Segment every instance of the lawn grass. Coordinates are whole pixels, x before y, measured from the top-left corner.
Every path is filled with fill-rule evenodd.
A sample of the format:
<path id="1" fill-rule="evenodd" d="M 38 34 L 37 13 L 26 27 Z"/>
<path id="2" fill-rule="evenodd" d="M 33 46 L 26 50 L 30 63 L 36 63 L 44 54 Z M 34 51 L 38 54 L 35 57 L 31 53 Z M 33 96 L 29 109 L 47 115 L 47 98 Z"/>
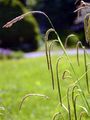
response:
<path id="1" fill-rule="evenodd" d="M 67 120 L 67 116 L 68 116 L 65 110 L 62 109 L 58 104 L 58 100 L 57 87 L 55 82 L 55 88 L 54 92 L 52 89 L 51 82 L 51 77 L 50 73 L 47 68 L 46 59 L 45 57 L 41 57 L 39 58 L 22 59 L 18 60 L 6 60 L 0 61 L 0 106 L 4 106 L 5 107 L 5 111 L 0 111 L 4 114 L 2 115 L 0 115 L 0 120 L 51 120 L 53 115 L 57 112 L 60 111 L 61 111 L 66 118 L 64 119 Z M 62 75 L 65 69 L 66 69 L 70 70 L 72 77 L 73 78 L 68 78 L 64 80 L 61 80 L 61 87 L 63 102 L 66 106 L 67 108 L 66 96 L 66 92 L 69 86 L 76 80 L 74 75 L 72 71 L 71 73 L 71 68 L 66 58 L 63 58 L 60 63 L 59 65 L 59 69 L 60 77 L 60 79 Z M 80 67 L 78 67 L 76 59 L 76 56 L 71 56 L 70 58 L 72 62 L 77 75 L 78 75 L 79 78 L 84 72 L 83 56 L 80 56 Z M 19 112 L 19 107 L 21 99 L 25 95 L 29 93 L 35 93 L 44 94 L 48 96 L 49 98 L 48 100 L 46 99 L 34 96 L 27 99 L 22 106 L 21 112 L 20 110 Z M 80 81 L 81 88 L 83 89 L 89 103 L 90 105 L 90 96 L 87 92 L 86 87 L 85 77 L 83 77 Z M 53 56 L 52 60 L 53 60 L 54 73 L 55 74 L 55 67 L 58 56 Z M 80 96 L 78 101 L 77 99 L 77 101 L 78 105 L 82 105 L 85 106 Z M 80 113 L 80 109 L 78 106 L 78 113 Z M 54 76 L 56 80 L 56 75 L 55 75 Z M 87 120 L 89 120 L 90 118 L 87 118 Z M 88 61 L 89 63 L 89 59 L 88 57 Z M 89 74 L 89 78 L 90 80 L 90 76 Z M 74 116 L 73 113 L 72 116 Z"/>

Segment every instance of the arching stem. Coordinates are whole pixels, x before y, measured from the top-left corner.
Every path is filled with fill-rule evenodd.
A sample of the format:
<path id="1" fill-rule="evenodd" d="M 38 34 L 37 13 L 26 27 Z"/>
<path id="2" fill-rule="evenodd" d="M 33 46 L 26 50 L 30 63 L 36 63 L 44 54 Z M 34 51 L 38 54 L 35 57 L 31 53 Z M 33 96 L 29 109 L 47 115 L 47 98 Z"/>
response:
<path id="1" fill-rule="evenodd" d="M 56 64 L 56 72 L 57 80 L 58 92 L 60 104 L 62 105 L 62 101 L 61 92 L 61 86 L 60 88 L 61 85 L 59 77 L 59 68 L 58 70 L 59 66 L 59 61 L 60 61 L 62 57 L 59 57 Z"/>

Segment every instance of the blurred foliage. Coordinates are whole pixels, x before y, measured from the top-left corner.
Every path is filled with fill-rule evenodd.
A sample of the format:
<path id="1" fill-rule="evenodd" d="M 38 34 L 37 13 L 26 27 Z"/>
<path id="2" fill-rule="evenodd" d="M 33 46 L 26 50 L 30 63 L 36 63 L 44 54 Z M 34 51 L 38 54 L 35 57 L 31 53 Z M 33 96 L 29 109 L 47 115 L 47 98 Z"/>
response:
<path id="1" fill-rule="evenodd" d="M 23 52 L 21 51 L 14 52 L 13 50 L 13 52 L 7 49 L 0 49 L 0 60 L 7 59 L 19 59 L 23 58 Z"/>
<path id="2" fill-rule="evenodd" d="M 10 48 L 15 50 L 19 50 L 19 49 L 24 51 L 28 51 L 37 49 L 38 47 L 38 43 L 41 38 L 40 35 L 40 33 L 37 22 L 36 21 L 32 15 L 25 17 L 25 19 L 20 21 L 21 22 L 18 22 L 10 28 L 8 29 L 2 29 L 2 27 L 5 23 L 18 16 L 29 11 L 19 0 L 1 0 L 0 3 L 0 21 L 1 19 L 0 24 L 0 47 L 6 48 Z"/>

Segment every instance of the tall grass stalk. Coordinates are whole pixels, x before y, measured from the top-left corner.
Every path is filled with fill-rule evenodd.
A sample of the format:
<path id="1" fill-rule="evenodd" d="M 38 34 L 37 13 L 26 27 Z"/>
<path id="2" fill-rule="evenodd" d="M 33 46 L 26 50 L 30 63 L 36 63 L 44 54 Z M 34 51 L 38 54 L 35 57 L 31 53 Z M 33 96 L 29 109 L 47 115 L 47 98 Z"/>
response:
<path id="1" fill-rule="evenodd" d="M 78 82 L 80 89 L 82 88 L 81 87 L 79 83 L 78 78 L 75 71 L 71 61 L 70 62 L 69 56 L 68 56 L 66 51 L 59 37 L 57 32 L 55 31 L 57 37 L 62 48 L 69 62 L 74 73 L 75 77 Z M 82 97 L 85 101 L 88 108 L 90 111 L 90 107 L 87 101 L 83 91 L 81 90 L 82 92 Z"/>
<path id="2" fill-rule="evenodd" d="M 58 40 L 64 52 L 64 53 L 66 56 L 71 66 L 72 70 L 74 73 L 76 80 L 78 78 L 75 71 L 71 61 L 66 51 L 66 49 L 65 49 L 63 44 L 57 32 L 54 30 Z"/>
<path id="3" fill-rule="evenodd" d="M 60 104 L 62 105 L 62 101 L 61 90 L 61 86 L 60 88 L 61 85 L 59 77 L 59 68 L 58 70 L 59 66 L 59 61 L 63 58 L 61 57 L 59 58 L 58 59 L 56 65 L 56 72 L 57 80 L 58 92 Z"/>
<path id="4" fill-rule="evenodd" d="M 59 41 L 57 40 L 53 40 L 50 45 L 49 48 L 49 54 L 48 52 L 49 56 L 49 64 L 51 73 L 52 81 L 52 86 L 54 90 L 54 80 L 55 82 L 54 78 L 54 74 L 52 64 L 51 52 L 51 48 L 53 44 L 54 43 Z"/>
<path id="5" fill-rule="evenodd" d="M 45 49 L 47 62 L 48 70 L 49 68 L 49 58 L 48 51 L 48 47 L 47 43 L 49 35 L 52 31 L 52 29 L 48 29 L 50 30 L 47 30 L 44 38 L 45 40 Z"/>
<path id="6" fill-rule="evenodd" d="M 76 86 L 77 86 L 78 89 L 79 93 L 80 93 L 85 105 L 86 106 L 88 106 L 88 111 L 90 111 L 90 106 L 88 102 L 84 93 L 85 92 L 81 92 L 83 91 L 79 88 L 79 85 L 78 87 L 77 85 L 80 80 L 87 74 L 85 72 L 79 79 L 72 84 L 71 84 L 69 88 Z M 87 73 L 89 71 L 88 69 Z M 83 96 L 84 97 L 82 97 L 82 96 Z"/>
<path id="7" fill-rule="evenodd" d="M 86 49 L 85 48 L 80 41 L 79 41 L 76 46 L 77 50 L 77 59 L 78 65 L 80 65 L 79 56 L 79 46 L 80 44 L 84 52 L 84 62 L 85 70 L 86 76 L 85 74 L 86 78 L 86 84 L 88 93 L 90 93 L 89 88 L 89 83 L 88 74 L 87 70 L 88 72 L 87 64 L 86 53 Z"/>
<path id="8" fill-rule="evenodd" d="M 70 102 L 70 98 L 69 100 L 70 96 L 69 92 L 70 94 L 70 88 L 72 87 L 69 87 L 67 91 L 67 98 L 68 110 L 69 111 L 68 114 L 68 120 L 71 120 L 71 111 Z"/>
<path id="9" fill-rule="evenodd" d="M 80 94 L 76 95 L 74 99 L 73 98 L 73 102 L 74 114 L 75 120 L 77 120 L 78 119 L 77 114 L 77 108 L 76 110 L 77 106 L 76 108 L 76 102 L 77 98 L 79 95 Z"/>
<path id="10" fill-rule="evenodd" d="M 72 101 L 74 110 L 74 114 L 75 120 L 77 120 L 77 115 L 76 110 L 77 112 L 76 107 L 76 100 L 78 95 L 75 96 L 75 93 L 74 95 L 76 87 L 78 90 L 78 86 L 74 86 L 72 89 Z"/>
<path id="11" fill-rule="evenodd" d="M 79 92 L 83 97 L 84 104 L 87 105 L 88 107 L 88 109 L 86 110 L 90 111 L 90 106 L 88 102 L 84 93 L 82 90 L 78 89 Z M 86 103 L 87 104 L 85 104 L 85 103 Z M 86 106 L 86 108 L 87 108 L 87 107 Z"/>
<path id="12" fill-rule="evenodd" d="M 27 98 L 33 96 L 44 97 L 42 98 L 48 99 L 48 96 L 41 94 L 28 94 L 24 96 L 20 104 L 19 110 L 21 110 L 21 108 L 23 104 L 23 103 L 26 99 Z"/>
<path id="13" fill-rule="evenodd" d="M 55 29 L 50 19 L 44 12 L 40 11 L 32 11 L 28 12 L 17 17 L 6 23 L 3 27 L 4 28 L 9 28 L 10 27 L 15 23 L 23 19 L 27 16 L 31 14 L 41 14 L 45 16 L 48 20 L 52 28 Z"/>
<path id="14" fill-rule="evenodd" d="M 79 47 L 80 45 L 83 50 L 84 48 L 84 47 L 81 42 L 82 41 L 78 41 L 76 45 L 77 55 L 77 61 L 78 65 L 80 65 L 79 56 Z"/>
<path id="15" fill-rule="evenodd" d="M 88 93 L 90 93 L 89 88 L 89 82 L 88 75 L 87 70 L 88 72 L 87 63 L 86 54 L 86 50 L 84 46 L 84 61 L 85 67 L 86 77 L 86 81 L 87 89 Z"/>

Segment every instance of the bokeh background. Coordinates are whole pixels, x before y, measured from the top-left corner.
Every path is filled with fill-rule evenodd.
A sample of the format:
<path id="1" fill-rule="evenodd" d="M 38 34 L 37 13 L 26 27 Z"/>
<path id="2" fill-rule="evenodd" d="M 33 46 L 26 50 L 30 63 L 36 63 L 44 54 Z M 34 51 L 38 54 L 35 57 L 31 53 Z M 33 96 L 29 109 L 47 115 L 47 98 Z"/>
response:
<path id="1" fill-rule="evenodd" d="M 20 50 L 26 52 L 34 51 L 36 50 L 44 44 L 44 37 L 43 37 L 46 31 L 50 28 L 51 28 L 50 24 L 47 19 L 43 15 L 39 14 L 30 15 L 26 17 L 25 18 L 25 19 L 18 22 L 8 29 L 2 28 L 2 27 L 5 23 L 18 16 L 29 11 L 34 11 L 32 10 L 38 11 L 36 10 L 44 12 L 48 15 L 51 20 L 63 43 L 65 42 L 65 38 L 70 34 L 75 34 L 82 43 L 84 45 L 88 48 L 89 47 L 88 43 L 86 43 L 84 35 L 84 30 L 83 19 L 85 14 L 84 14 L 80 17 L 82 18 L 78 20 L 77 15 L 77 13 L 74 13 L 74 11 L 80 3 L 80 0 L 75 6 L 75 1 L 77 0 L 0 0 L 0 48 L 8 49 L 17 51 Z M 76 39 L 71 39 L 68 44 L 69 47 L 73 46 L 73 44 L 78 40 Z M 50 38 L 50 40 L 55 39 L 55 35 L 51 35 Z M 89 0 L 84 1 L 87 2 L 89 2 Z"/>
<path id="2" fill-rule="evenodd" d="M 54 117 L 57 116 L 55 119 L 59 120 L 63 119 L 66 120 L 69 118 L 68 115 L 68 102 L 70 103 L 70 109 L 71 119 L 74 119 L 75 113 L 77 113 L 77 118 L 79 119 L 82 114 L 82 120 L 90 120 L 90 96 L 89 91 L 90 81 L 89 83 L 90 77 L 90 73 L 89 69 L 90 61 L 90 49 L 85 50 L 80 48 L 78 52 L 75 45 L 79 39 L 86 48 L 90 48 L 88 44 L 85 39 L 84 32 L 84 22 L 83 24 L 84 17 L 88 11 L 84 10 L 81 13 L 79 19 L 76 12 L 75 14 L 74 11 L 80 3 L 79 0 L 75 6 L 75 0 L 0 0 L 0 120 L 54 120 Z M 67 46 L 65 54 L 63 54 L 63 49 L 58 44 L 54 44 L 50 53 L 47 49 L 49 67 L 49 71 L 48 71 L 46 55 L 45 54 L 45 43 L 44 38 L 46 32 L 51 26 L 46 17 L 40 14 L 31 14 L 26 17 L 22 20 L 16 23 L 10 28 L 2 28 L 6 23 L 16 17 L 30 11 L 41 11 L 46 13 L 52 22 L 62 41 L 65 45 L 65 40 L 68 35 L 75 34 L 69 40 Z M 75 89 L 75 100 L 78 93 L 79 97 L 76 102 L 76 112 L 73 106 L 72 94 L 75 87 L 74 85 L 78 86 L 79 89 Z M 49 40 L 47 44 L 48 48 L 51 43 L 56 37 L 54 33 L 52 32 L 49 37 Z M 20 105 L 21 101 L 27 94 L 34 95 L 27 99 L 23 104 L 20 111 Z M 60 95 L 59 91 L 61 91 L 63 105 L 61 106 L 58 94 Z M 52 85 L 52 78 L 55 83 L 55 89 L 53 92 Z M 41 98 L 42 93 L 50 98 L 48 99 Z M 67 91 L 69 96 L 70 101 L 67 102 Z M 82 111 L 86 112 L 83 116 Z M 35 96 L 36 93 L 40 94 L 40 96 L 38 95 Z M 60 89 L 56 89 L 59 88 L 59 81 L 60 83 Z M 60 115 L 56 114 L 60 112 Z M 90 2 L 89 1 L 84 2 Z"/>

